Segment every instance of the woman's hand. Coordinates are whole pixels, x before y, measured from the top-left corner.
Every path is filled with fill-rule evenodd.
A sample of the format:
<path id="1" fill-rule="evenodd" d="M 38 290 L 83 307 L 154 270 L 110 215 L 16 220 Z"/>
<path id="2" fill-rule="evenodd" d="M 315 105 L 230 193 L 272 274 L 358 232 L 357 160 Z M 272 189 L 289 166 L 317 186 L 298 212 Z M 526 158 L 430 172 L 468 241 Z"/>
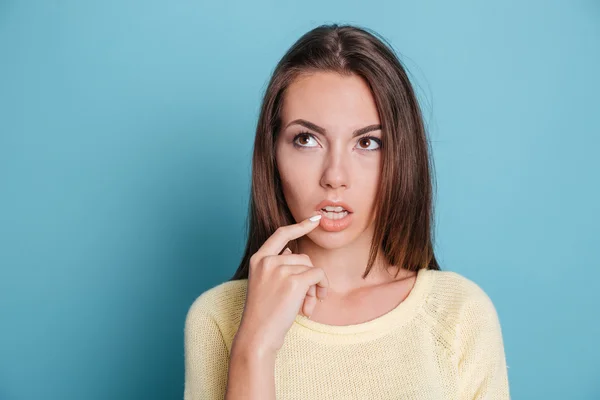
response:
<path id="1" fill-rule="evenodd" d="M 282 254 L 281 251 L 289 241 L 303 236 L 317 227 L 321 216 L 317 214 L 313 222 L 310 218 L 298 223 L 278 228 L 274 234 L 267 239 L 261 247 L 250 259 L 247 295 L 241 322 L 235 340 L 254 347 L 259 352 L 274 355 L 282 346 L 286 335 L 300 310 L 307 316 L 312 315 L 317 299 L 324 299 L 327 295 L 328 281 L 323 268 L 313 266 L 309 257 L 304 254 L 294 254 L 286 247 Z"/>

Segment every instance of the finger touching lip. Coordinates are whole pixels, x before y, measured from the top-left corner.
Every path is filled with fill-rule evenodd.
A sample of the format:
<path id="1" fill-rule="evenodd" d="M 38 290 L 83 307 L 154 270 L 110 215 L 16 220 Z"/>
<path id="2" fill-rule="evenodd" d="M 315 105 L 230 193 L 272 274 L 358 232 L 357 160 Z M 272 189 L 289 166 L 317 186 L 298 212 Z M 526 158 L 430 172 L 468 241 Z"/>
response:
<path id="1" fill-rule="evenodd" d="M 352 221 L 352 213 L 346 212 L 339 213 L 335 213 L 320 211 L 324 215 L 320 222 L 320 227 L 324 230 L 330 232 L 338 232 L 343 230 L 349 227 Z"/>

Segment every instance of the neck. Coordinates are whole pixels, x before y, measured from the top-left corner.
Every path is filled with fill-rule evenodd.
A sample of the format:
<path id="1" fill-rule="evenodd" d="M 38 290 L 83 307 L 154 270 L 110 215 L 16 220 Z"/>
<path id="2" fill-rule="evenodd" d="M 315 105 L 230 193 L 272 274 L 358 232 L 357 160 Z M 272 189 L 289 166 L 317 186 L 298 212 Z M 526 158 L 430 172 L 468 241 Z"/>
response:
<path id="1" fill-rule="evenodd" d="M 396 268 L 385 261 L 381 251 L 377 255 L 374 265 L 365 279 L 363 275 L 367 267 L 372 236 L 366 232 L 353 242 L 341 248 L 331 249 L 320 247 L 306 236 L 298 239 L 298 247 L 299 253 L 307 254 L 314 265 L 324 269 L 329 281 L 330 291 L 343 294 L 351 292 L 357 289 L 383 284 L 395 280 L 394 275 Z M 403 278 L 402 270 L 397 277 Z"/>

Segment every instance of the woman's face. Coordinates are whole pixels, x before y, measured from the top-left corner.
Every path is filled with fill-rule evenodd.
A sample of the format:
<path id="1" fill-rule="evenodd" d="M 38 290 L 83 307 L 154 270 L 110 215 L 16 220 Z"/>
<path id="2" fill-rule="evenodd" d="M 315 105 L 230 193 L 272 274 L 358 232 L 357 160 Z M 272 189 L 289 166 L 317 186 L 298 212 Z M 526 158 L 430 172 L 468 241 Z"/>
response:
<path id="1" fill-rule="evenodd" d="M 308 234 L 309 238 L 319 246 L 330 249 L 346 246 L 363 234 L 371 235 L 374 216 L 375 197 L 380 177 L 381 146 L 382 136 L 379 116 L 373 96 L 366 82 L 356 75 L 346 76 L 328 72 L 319 72 L 297 78 L 286 90 L 281 115 L 282 125 L 276 144 L 276 159 L 287 204 L 296 221 L 300 221 L 318 212 L 323 214 L 319 227 Z M 335 207 L 336 203 L 341 203 L 342 211 Z"/>

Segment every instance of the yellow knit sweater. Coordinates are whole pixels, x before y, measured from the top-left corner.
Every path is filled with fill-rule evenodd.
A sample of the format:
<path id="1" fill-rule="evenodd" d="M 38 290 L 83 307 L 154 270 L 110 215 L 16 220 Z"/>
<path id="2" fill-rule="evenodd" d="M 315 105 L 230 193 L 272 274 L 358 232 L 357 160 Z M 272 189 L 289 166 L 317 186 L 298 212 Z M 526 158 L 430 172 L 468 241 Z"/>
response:
<path id="1" fill-rule="evenodd" d="M 489 297 L 477 284 L 456 272 L 421 269 L 418 273 L 414 286 L 406 299 L 391 311 L 375 319 L 359 324 L 342 326 L 326 325 L 298 315 L 276 357 L 275 378 L 277 399 L 408 399 L 412 400 L 479 399 L 509 399 L 508 376 L 501 329 L 497 312 Z M 240 322 L 246 294 L 247 280 L 225 282 L 206 291 L 195 300 L 188 312 L 184 328 L 185 372 L 184 400 L 223 399 L 226 387 L 231 344 Z"/>

